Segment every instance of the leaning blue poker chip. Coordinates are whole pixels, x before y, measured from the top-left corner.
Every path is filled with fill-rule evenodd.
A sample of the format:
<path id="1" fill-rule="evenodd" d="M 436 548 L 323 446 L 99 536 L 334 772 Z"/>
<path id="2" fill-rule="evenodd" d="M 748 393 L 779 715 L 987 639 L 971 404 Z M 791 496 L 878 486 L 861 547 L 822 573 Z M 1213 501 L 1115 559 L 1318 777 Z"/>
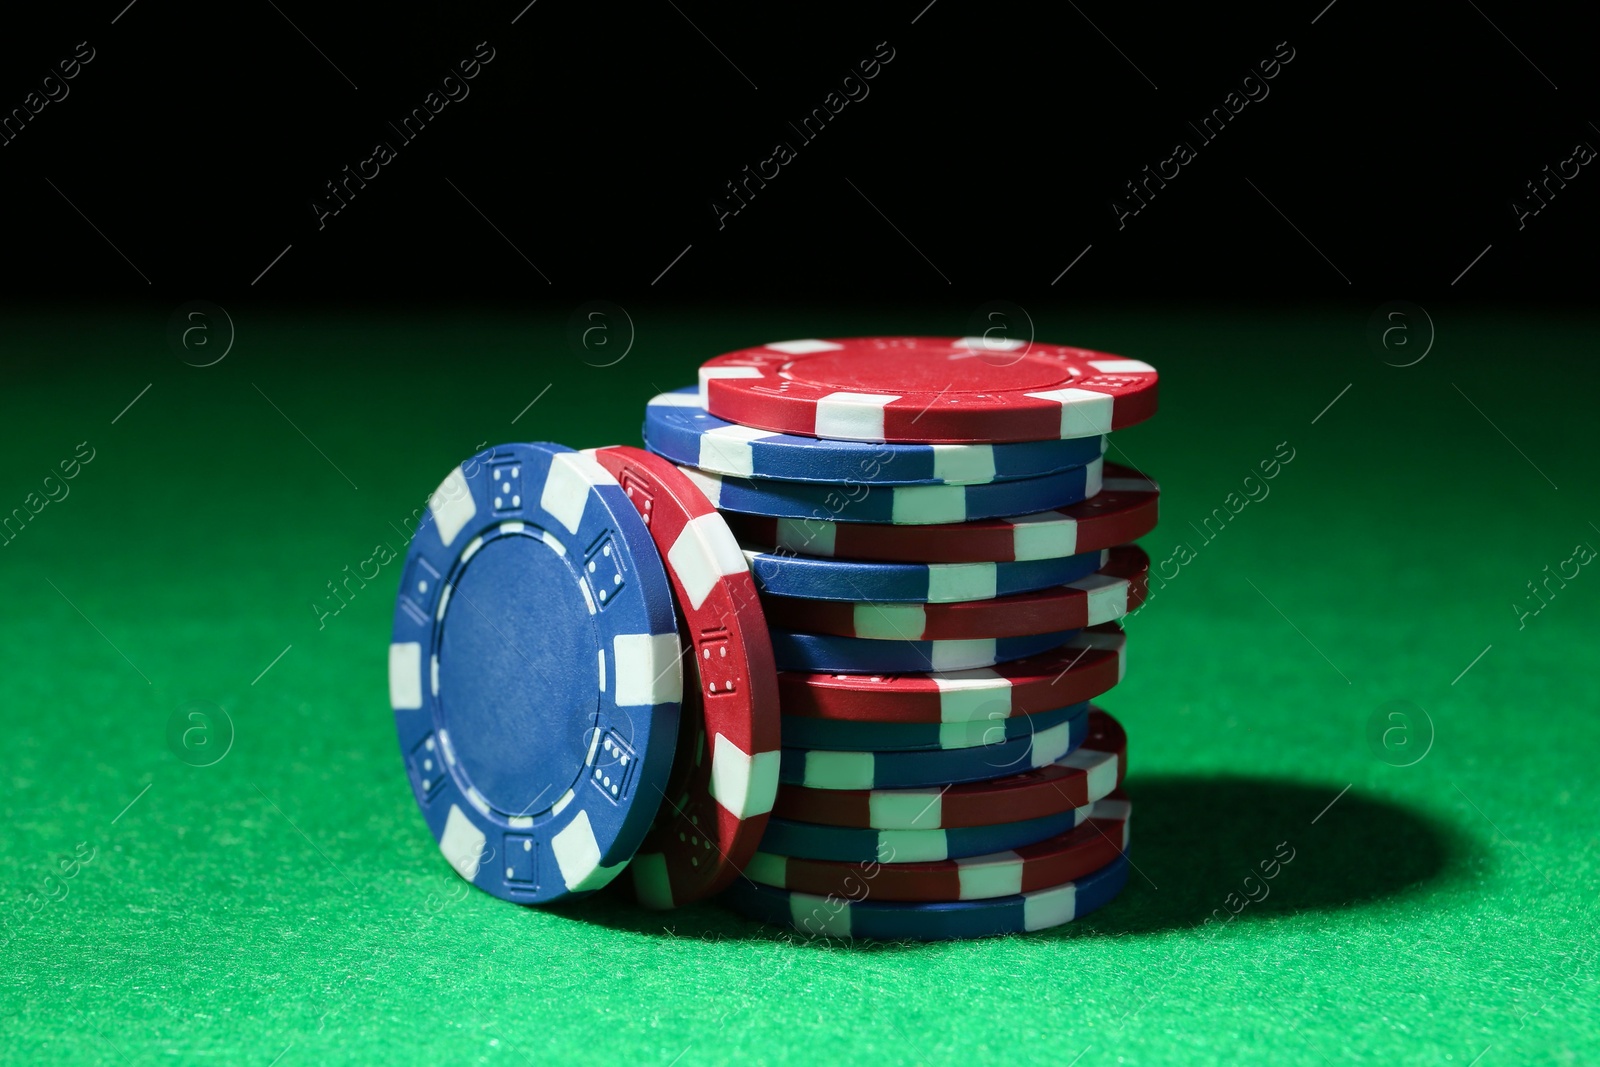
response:
<path id="1" fill-rule="evenodd" d="M 749 428 L 710 415 L 702 406 L 697 385 L 657 395 L 648 402 L 643 434 L 647 447 L 670 460 L 708 472 L 747 478 L 857 485 L 975 485 L 1038 477 L 1080 467 L 1103 456 L 1105 436 L 999 444 L 882 444 L 823 439 Z"/>
<path id="2" fill-rule="evenodd" d="M 1017 822 L 967 827 L 936 829 L 871 829 L 843 827 L 771 817 L 760 847 L 764 853 L 792 858 L 883 864 L 934 861 L 984 855 L 1023 847 L 1069 831 L 1088 819 L 1093 805 Z"/>
<path id="3" fill-rule="evenodd" d="M 776 665 L 781 670 L 839 673 L 895 673 L 973 669 L 1039 654 L 1076 637 L 1077 630 L 993 639 L 932 640 L 883 640 L 796 632 L 772 629 L 770 634 Z"/>
<path id="4" fill-rule="evenodd" d="M 826 790 L 859 790 L 926 787 L 1007 777 L 1053 763 L 1077 749 L 1087 735 L 1088 717 L 1085 713 L 1015 737 L 1007 737 L 979 747 L 906 751 L 864 752 L 793 748 L 785 737 L 780 759 L 779 782 Z M 771 848 L 765 837 L 762 844 L 763 851 L 783 851 Z"/>
<path id="5" fill-rule="evenodd" d="M 1101 569 L 1108 558 L 1108 551 L 1096 551 L 1052 559 L 980 563 L 921 564 L 859 561 L 800 555 L 784 551 L 760 551 L 746 547 L 744 552 L 760 590 L 766 594 L 826 600 L 944 603 L 988 599 L 1076 582 Z"/>
<path id="6" fill-rule="evenodd" d="M 417 803 L 444 856 L 462 877 L 495 896 L 527 905 L 586 895 L 610 882 L 632 857 L 650 827 L 668 781 L 677 739 L 682 685 L 679 643 L 668 577 L 647 528 L 615 478 L 593 460 L 558 444 L 499 445 L 454 469 L 433 494 L 407 555 L 396 603 L 388 680 L 399 740 Z"/>
<path id="7" fill-rule="evenodd" d="M 1035 513 L 1070 506 L 1101 492 L 1103 461 L 1097 457 L 1084 466 L 1034 478 L 975 485 L 933 485 L 891 486 L 854 483 L 827 484 L 743 478 L 680 467 L 719 510 L 780 518 L 809 519 L 822 522 L 928 525 L 956 523 Z"/>
<path id="8" fill-rule="evenodd" d="M 1087 716 L 1089 703 L 1084 702 L 1033 714 L 939 723 L 831 720 L 801 716 L 781 716 L 782 744 L 795 748 L 867 752 L 945 749 L 970 749 L 1025 737 L 1057 725 L 1069 719 Z"/>
<path id="9" fill-rule="evenodd" d="M 893 902 L 872 898 L 870 877 L 858 877 L 866 895 L 860 900 L 795 892 L 739 880 L 720 899 L 744 915 L 771 924 L 789 926 L 812 936 L 893 940 L 940 940 L 1026 933 L 1061 926 L 1112 902 L 1124 887 L 1130 874 L 1126 851 L 1102 868 L 1074 880 L 1023 894 L 957 902 Z"/>

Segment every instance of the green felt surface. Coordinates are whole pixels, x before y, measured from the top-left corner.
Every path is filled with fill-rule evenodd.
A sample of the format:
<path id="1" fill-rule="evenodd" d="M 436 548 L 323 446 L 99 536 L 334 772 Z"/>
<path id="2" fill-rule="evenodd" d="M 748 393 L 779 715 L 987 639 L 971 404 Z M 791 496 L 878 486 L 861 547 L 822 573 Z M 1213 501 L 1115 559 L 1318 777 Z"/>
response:
<path id="1" fill-rule="evenodd" d="M 318 626 L 327 583 L 389 543 L 449 468 L 484 442 L 550 438 L 578 447 L 636 440 L 644 402 L 719 351 L 778 337 L 900 331 L 961 332 L 963 316 L 637 311 L 638 343 L 615 367 L 588 367 L 565 345 L 565 316 L 296 314 L 235 308 L 238 343 L 215 367 L 185 367 L 164 343 L 167 310 L 110 314 L 13 310 L 0 337 L 0 513 L 10 513 L 84 440 L 95 458 L 0 551 L 0 676 L 6 681 L 0 831 L 0 1061 L 90 1063 L 824 1063 L 1566 1063 L 1600 1059 L 1595 936 L 1600 731 L 1593 678 L 1600 577 L 1587 565 L 1522 621 L 1512 607 L 1584 542 L 1600 545 L 1593 358 L 1600 332 L 1582 320 L 1434 310 L 1439 342 L 1417 366 L 1386 367 L 1362 341 L 1368 307 L 1265 314 L 1139 309 L 1039 313 L 1039 335 L 1147 358 L 1163 371 L 1161 415 L 1115 438 L 1112 458 L 1140 465 L 1163 481 L 1163 523 L 1143 544 L 1159 563 L 1186 542 L 1185 561 L 1132 622 L 1128 679 L 1103 701 L 1129 728 L 1135 876 L 1114 907 L 1058 932 L 975 943 L 867 946 L 802 941 L 707 905 L 665 915 L 638 911 L 625 893 L 538 912 L 464 888 L 443 861 L 414 808 L 394 740 L 384 680 L 395 566 Z M 214 703 L 232 724 L 232 745 L 212 766 L 188 766 L 168 746 L 167 721 L 190 700 Z M 1293 452 L 1266 496 L 1204 535 L 1203 522 L 1284 441 Z M 1410 747 L 1373 748 L 1369 726 L 1394 700 L 1413 703 Z M 1286 841 L 1296 857 L 1228 924 L 1250 874 Z M 93 858 L 60 884 L 45 877 L 80 841 Z"/>

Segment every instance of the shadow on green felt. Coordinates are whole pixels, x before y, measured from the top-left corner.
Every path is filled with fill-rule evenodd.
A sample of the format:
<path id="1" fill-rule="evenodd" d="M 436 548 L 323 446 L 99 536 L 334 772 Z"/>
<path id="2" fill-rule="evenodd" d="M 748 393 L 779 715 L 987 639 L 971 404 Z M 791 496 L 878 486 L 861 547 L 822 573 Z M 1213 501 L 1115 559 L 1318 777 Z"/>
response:
<path id="1" fill-rule="evenodd" d="M 1238 776 L 1155 776 L 1136 779 L 1126 787 L 1133 807 L 1129 857 L 1135 866 L 1127 888 L 1114 904 L 1075 923 L 1034 936 L 1069 940 L 1075 937 L 1158 933 L 1201 927 L 1209 916 L 1215 924 L 1244 923 L 1306 911 L 1336 911 L 1358 908 L 1412 892 L 1467 868 L 1477 845 L 1425 814 L 1353 789 L 1339 796 L 1340 786 Z M 932 947 L 926 944 L 812 939 L 791 930 L 756 923 L 715 905 L 700 905 L 669 912 L 649 912 L 637 906 L 626 875 L 605 892 L 551 913 L 643 935 L 705 940 L 763 939 L 819 949 L 849 948 L 856 951 L 919 951 Z"/>

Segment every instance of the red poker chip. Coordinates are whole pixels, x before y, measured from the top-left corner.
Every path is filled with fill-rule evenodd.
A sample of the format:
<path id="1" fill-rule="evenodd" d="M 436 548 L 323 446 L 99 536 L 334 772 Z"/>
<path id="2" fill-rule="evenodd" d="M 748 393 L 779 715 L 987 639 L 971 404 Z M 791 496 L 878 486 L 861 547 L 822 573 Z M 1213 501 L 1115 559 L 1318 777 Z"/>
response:
<path id="1" fill-rule="evenodd" d="M 1038 891 L 1083 877 L 1110 864 L 1128 847 L 1131 806 L 1121 789 L 1094 804 L 1086 822 L 1060 835 L 1015 850 L 952 860 L 885 863 L 842 862 L 792 858 L 763 852 L 757 854 L 743 873 L 754 882 L 804 893 L 855 900 L 939 902 L 994 898 Z"/>
<path id="2" fill-rule="evenodd" d="M 779 788 L 772 815 L 782 818 L 825 825 L 888 830 L 949 829 L 1019 822 L 1053 815 L 1096 802 L 1119 786 L 1126 768 L 1127 737 L 1121 725 L 1108 713 L 1091 708 L 1087 736 L 1078 748 L 1056 762 L 1003 778 L 932 788 L 863 790 L 837 790 L 785 784 Z"/>
<path id="3" fill-rule="evenodd" d="M 670 462 L 637 448 L 617 446 L 586 452 L 615 476 L 644 520 L 667 569 L 697 664 L 699 714 L 691 716 L 695 702 L 684 702 L 684 731 L 662 809 L 630 867 L 637 895 L 647 907 L 668 908 L 711 897 L 732 882 L 754 854 L 765 829 L 778 784 L 780 737 L 776 674 L 767 626 L 746 561 L 733 535 L 708 499 Z"/>
<path id="4" fill-rule="evenodd" d="M 1063 557 L 1129 543 L 1153 530 L 1158 516 L 1159 485 L 1133 468 L 1108 463 L 1103 466 L 1103 488 L 1098 494 L 1072 506 L 1033 515 L 945 524 L 903 525 L 825 521 L 821 519 L 787 519 L 730 513 L 724 516 L 742 543 L 765 551 L 784 550 L 802 554 L 853 560 L 932 563 L 1002 562 Z"/>
<path id="5" fill-rule="evenodd" d="M 1125 636 L 1119 625 L 1106 624 L 1086 629 L 1070 641 L 1046 653 L 985 668 L 957 671 L 875 675 L 851 675 L 791 672 L 778 673 L 779 701 L 784 715 L 852 721 L 885 722 L 964 722 L 1044 712 L 1097 697 L 1115 686 L 1123 676 Z"/>
<path id="6" fill-rule="evenodd" d="M 1135 545 L 1112 549 L 1107 565 L 1091 576 L 1059 587 L 985 600 L 941 603 L 828 601 L 779 596 L 763 596 L 762 603 L 770 626 L 778 629 L 868 639 L 917 641 L 991 640 L 1076 630 L 1116 620 L 1140 606 L 1147 593 L 1149 558 Z"/>
<path id="7" fill-rule="evenodd" d="M 749 427 L 839 440 L 914 443 L 986 443 L 1075 438 L 1110 433 L 1147 419 L 1156 411 L 1157 371 L 1141 361 L 1074 347 L 982 338 L 879 337 L 778 342 L 717 356 L 702 365 L 699 376 L 702 402 L 711 415 Z"/>

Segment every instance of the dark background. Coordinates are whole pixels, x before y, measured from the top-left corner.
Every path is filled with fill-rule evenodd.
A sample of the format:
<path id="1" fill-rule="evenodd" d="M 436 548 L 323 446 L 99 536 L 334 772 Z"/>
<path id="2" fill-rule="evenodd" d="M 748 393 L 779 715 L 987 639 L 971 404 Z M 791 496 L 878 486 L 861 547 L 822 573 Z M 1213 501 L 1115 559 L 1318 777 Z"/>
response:
<path id="1" fill-rule="evenodd" d="M 32 14 L 0 38 L 0 108 L 9 113 L 82 40 L 96 56 L 0 153 L 0 184 L 8 209 L 0 276 L 7 297 L 350 299 L 455 299 L 573 303 L 590 298 L 732 299 L 849 298 L 1141 298 L 1578 299 L 1591 286 L 1597 179 L 1585 168 L 1520 232 L 1510 202 L 1581 140 L 1598 146 L 1591 47 L 1577 10 L 1490 0 L 1402 5 L 1344 0 L 1265 5 L 985 4 L 946 0 L 885 4 L 734 5 L 691 0 L 609 3 L 314 5 L 301 0 L 250 0 L 234 6 L 115 0 Z M 1202 147 L 1190 127 L 1286 40 L 1295 56 L 1212 144 Z M 790 128 L 885 40 L 895 56 L 812 144 L 801 144 Z M 389 129 L 485 40 L 495 59 L 408 145 Z M 1128 179 L 1165 158 L 1181 137 L 1200 153 L 1121 231 L 1110 206 Z M 710 206 L 729 179 L 765 158 L 782 138 L 799 156 L 721 229 Z M 398 156 L 320 231 L 310 203 L 384 138 Z"/>

